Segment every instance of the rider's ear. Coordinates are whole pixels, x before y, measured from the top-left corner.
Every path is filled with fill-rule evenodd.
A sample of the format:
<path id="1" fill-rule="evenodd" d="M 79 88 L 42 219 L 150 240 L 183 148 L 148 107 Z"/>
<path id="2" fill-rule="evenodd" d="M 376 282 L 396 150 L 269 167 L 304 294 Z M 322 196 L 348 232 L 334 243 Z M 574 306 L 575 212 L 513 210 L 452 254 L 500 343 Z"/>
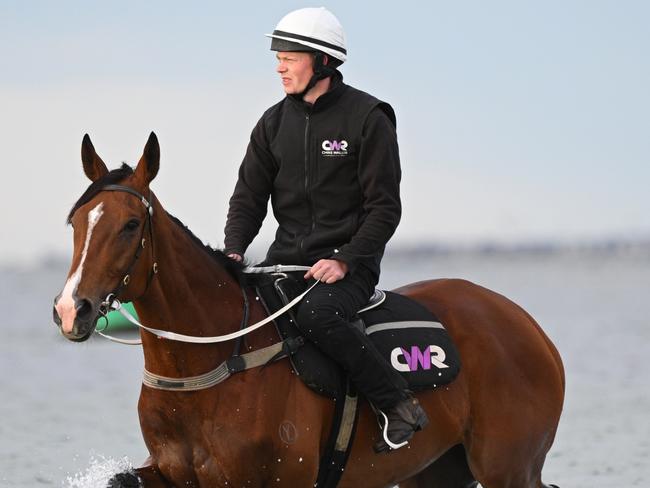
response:
<path id="1" fill-rule="evenodd" d="M 160 151 L 158 140 L 154 132 L 151 133 L 144 149 L 143 155 L 139 161 L 135 171 L 135 177 L 142 185 L 148 185 L 155 177 L 159 169 Z"/>
<path id="2" fill-rule="evenodd" d="M 82 142 L 81 155 L 84 172 L 89 179 L 94 182 L 109 172 L 103 160 L 97 155 L 93 145 L 88 134 L 85 134 Z"/>

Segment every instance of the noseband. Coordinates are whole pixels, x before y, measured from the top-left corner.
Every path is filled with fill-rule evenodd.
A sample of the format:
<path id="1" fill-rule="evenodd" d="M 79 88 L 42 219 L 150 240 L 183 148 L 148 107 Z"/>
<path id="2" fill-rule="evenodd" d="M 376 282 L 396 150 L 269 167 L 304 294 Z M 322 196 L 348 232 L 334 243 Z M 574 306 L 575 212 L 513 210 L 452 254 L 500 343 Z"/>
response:
<path id="1" fill-rule="evenodd" d="M 113 303 L 117 298 L 122 289 L 130 283 L 132 271 L 146 245 L 145 233 L 148 231 L 152 252 L 152 259 L 153 263 L 149 272 L 145 288 L 140 297 L 146 293 L 153 278 L 158 273 L 158 266 L 156 260 L 155 249 L 155 245 L 153 237 L 153 222 L 152 218 L 154 209 L 152 203 L 151 191 L 149 201 L 141 194 L 132 188 L 122 185 L 110 184 L 102 188 L 101 191 L 115 191 L 128 193 L 137 197 L 145 207 L 146 211 L 146 218 L 140 238 L 140 243 L 137 247 L 135 254 L 124 276 L 118 284 L 100 305 L 100 314 L 105 317 L 110 310 Z"/>

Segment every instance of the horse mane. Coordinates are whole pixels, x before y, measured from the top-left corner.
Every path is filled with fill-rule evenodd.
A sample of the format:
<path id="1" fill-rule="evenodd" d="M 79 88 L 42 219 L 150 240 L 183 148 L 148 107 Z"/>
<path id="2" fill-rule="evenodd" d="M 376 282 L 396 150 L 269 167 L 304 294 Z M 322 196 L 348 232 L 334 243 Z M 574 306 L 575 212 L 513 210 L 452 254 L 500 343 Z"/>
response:
<path id="1" fill-rule="evenodd" d="M 176 217 L 167 212 L 167 216 L 179 227 L 182 229 L 193 242 L 207 253 L 217 264 L 223 268 L 241 283 L 244 277 L 243 269 L 248 265 L 244 262 L 239 262 L 230 258 L 221 250 L 213 248 L 209 245 L 204 244 L 202 240 L 196 236 L 193 232 Z"/>
<path id="2" fill-rule="evenodd" d="M 246 264 L 242 262 L 238 262 L 226 256 L 222 250 L 215 249 L 210 246 L 205 244 L 185 225 L 177 218 L 168 212 L 166 212 L 171 221 L 183 230 L 194 243 L 211 257 L 219 266 L 223 268 L 234 278 L 241 282 L 244 276 L 243 270 Z M 120 183 L 134 172 L 133 168 L 126 163 L 122 163 L 120 168 L 114 169 L 92 183 L 73 206 L 68 215 L 66 223 L 70 224 L 72 218 L 75 212 L 82 206 L 90 201 L 108 185 Z"/>

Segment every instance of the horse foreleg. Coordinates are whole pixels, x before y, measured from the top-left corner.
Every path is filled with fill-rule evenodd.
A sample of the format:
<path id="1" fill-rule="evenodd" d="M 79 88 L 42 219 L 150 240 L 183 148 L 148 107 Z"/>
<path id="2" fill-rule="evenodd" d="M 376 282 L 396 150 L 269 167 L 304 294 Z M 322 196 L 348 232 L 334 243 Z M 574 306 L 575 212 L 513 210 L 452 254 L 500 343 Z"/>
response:
<path id="1" fill-rule="evenodd" d="M 150 458 L 145 463 L 145 465 L 130 472 L 117 474 L 110 479 L 106 488 L 173 488 L 173 486 L 164 479 L 156 465 L 150 464 Z"/>

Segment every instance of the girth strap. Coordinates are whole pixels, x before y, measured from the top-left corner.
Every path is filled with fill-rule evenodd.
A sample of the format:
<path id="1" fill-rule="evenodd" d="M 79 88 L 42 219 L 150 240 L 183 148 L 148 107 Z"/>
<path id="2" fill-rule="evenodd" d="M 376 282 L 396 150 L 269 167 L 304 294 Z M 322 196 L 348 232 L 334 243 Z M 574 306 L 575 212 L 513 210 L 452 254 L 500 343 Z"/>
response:
<path id="1" fill-rule="evenodd" d="M 305 343 L 302 337 L 298 337 L 273 344 L 273 345 L 238 356 L 234 356 L 220 364 L 217 368 L 198 376 L 179 378 L 166 377 L 149 372 L 145 368 L 143 376 L 143 384 L 154 389 L 170 391 L 194 391 L 206 389 L 216 385 L 228 379 L 232 374 L 249 369 L 265 365 L 292 354 Z"/>
<path id="2" fill-rule="evenodd" d="M 346 465 L 350 452 L 358 418 L 359 408 L 358 396 L 351 386 L 348 377 L 346 393 L 336 399 L 334 416 L 329 438 L 320 461 L 315 488 L 333 488 L 337 487 Z"/>

